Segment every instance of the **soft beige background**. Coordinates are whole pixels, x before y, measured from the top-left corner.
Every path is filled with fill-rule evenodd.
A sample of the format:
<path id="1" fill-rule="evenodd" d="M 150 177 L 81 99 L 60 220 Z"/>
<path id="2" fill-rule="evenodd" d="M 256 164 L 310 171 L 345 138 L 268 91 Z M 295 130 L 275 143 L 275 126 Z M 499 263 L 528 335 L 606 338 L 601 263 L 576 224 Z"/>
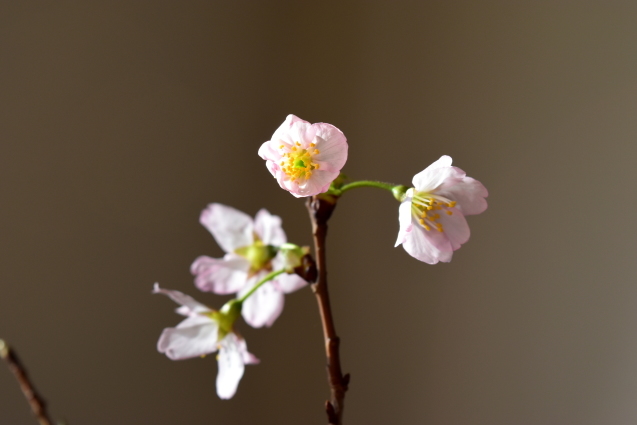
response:
<path id="1" fill-rule="evenodd" d="M 255 152 L 289 113 L 339 126 L 350 140 L 350 159 L 344 170 L 351 176 L 403 183 L 444 153 L 490 190 L 488 212 L 470 219 L 472 238 L 447 265 L 428 266 L 393 248 L 397 229 L 397 203 L 387 193 L 363 188 L 344 196 L 332 220 L 329 247 L 331 286 L 344 366 L 353 375 L 345 412 L 346 424 L 454 425 L 637 424 L 637 230 L 634 222 L 637 148 L 637 2 L 550 1 L 511 2 L 371 1 L 367 2 L 219 1 L 1 1 L 0 9 L 0 336 L 16 346 L 56 418 L 65 418 L 70 425 L 155 424 L 325 424 L 322 404 L 327 394 L 320 327 L 314 299 L 307 289 L 287 297 L 285 312 L 270 330 L 241 329 L 262 365 L 248 368 L 235 399 L 221 402 L 214 393 L 215 358 L 171 363 L 154 348 L 162 328 L 178 323 L 171 301 L 149 293 L 154 282 L 195 295 L 202 301 L 218 307 L 223 299 L 196 291 L 188 267 L 197 255 L 222 255 L 197 218 L 208 202 L 223 202 L 253 214 L 262 206 L 283 217 L 289 239 L 305 245 L 311 241 L 303 203 L 278 188 Z M 6 368 L 0 368 L 0 424 L 33 424 L 28 408 Z"/>

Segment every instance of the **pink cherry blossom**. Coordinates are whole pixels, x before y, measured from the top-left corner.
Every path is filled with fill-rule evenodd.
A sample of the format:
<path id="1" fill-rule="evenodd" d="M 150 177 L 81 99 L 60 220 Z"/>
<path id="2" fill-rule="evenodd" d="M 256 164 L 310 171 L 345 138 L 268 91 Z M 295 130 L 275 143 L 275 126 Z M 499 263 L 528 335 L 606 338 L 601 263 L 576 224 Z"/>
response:
<path id="1" fill-rule="evenodd" d="M 445 155 L 421 172 L 414 176 L 412 183 L 414 187 L 407 190 L 399 208 L 399 220 L 400 226 L 396 246 L 402 244 L 404 249 L 416 259 L 431 264 L 450 261 L 455 250 L 469 240 L 470 232 L 465 216 L 478 214 L 486 210 L 488 191 L 479 181 L 467 176 L 463 170 L 452 166 L 452 158 Z"/>
<path id="2" fill-rule="evenodd" d="M 311 124 L 293 115 L 288 115 L 285 121 L 274 133 L 271 139 L 263 144 L 258 151 L 259 156 L 265 160 L 267 168 L 277 180 L 280 186 L 297 197 L 304 197 L 316 195 L 327 191 L 331 183 L 339 174 L 347 159 L 348 149 L 346 138 L 340 130 L 331 124 L 323 123 Z"/>
<path id="3" fill-rule="evenodd" d="M 281 225 L 281 219 L 264 209 L 260 210 L 253 219 L 245 213 L 221 204 L 212 203 L 201 213 L 200 223 L 209 230 L 219 245 L 226 253 L 223 258 L 217 259 L 206 256 L 199 256 L 192 264 L 191 271 L 195 278 L 195 284 L 200 290 L 221 294 L 237 293 L 240 297 L 247 292 L 272 270 L 278 270 L 286 267 L 286 261 L 281 252 L 277 252 L 277 248 L 288 241 Z M 281 313 L 284 305 L 284 294 L 294 292 L 308 283 L 296 274 L 283 274 L 270 281 L 265 283 L 243 302 L 242 314 L 247 323 L 254 327 L 271 326 Z"/>
<path id="4" fill-rule="evenodd" d="M 156 283 L 153 292 L 166 295 L 181 306 L 175 312 L 187 317 L 174 328 L 165 328 L 160 336 L 157 347 L 159 352 L 166 354 L 172 361 L 204 356 L 219 351 L 218 360 L 218 373 L 216 381 L 216 387 L 218 396 L 223 399 L 233 398 L 239 382 L 243 375 L 246 364 L 256 364 L 260 362 L 255 356 L 248 352 L 245 340 L 238 335 L 232 330 L 233 318 L 221 312 L 214 311 L 190 297 L 178 291 L 162 289 Z"/>

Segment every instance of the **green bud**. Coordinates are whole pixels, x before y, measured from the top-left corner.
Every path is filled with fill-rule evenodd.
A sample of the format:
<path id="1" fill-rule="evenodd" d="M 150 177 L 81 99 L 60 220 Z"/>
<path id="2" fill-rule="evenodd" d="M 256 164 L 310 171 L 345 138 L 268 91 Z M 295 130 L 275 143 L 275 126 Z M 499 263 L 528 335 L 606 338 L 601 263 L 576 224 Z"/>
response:
<path id="1" fill-rule="evenodd" d="M 302 259 L 309 251 L 309 247 L 301 247 L 297 245 L 290 243 L 285 243 L 279 246 L 279 250 L 282 254 L 285 261 L 284 267 L 287 273 L 290 274 L 294 273 L 294 269 L 298 267 L 302 264 Z"/>
<path id="2" fill-rule="evenodd" d="M 400 202 L 402 202 L 406 196 L 406 192 L 409 188 L 409 187 L 402 185 L 397 185 L 392 188 L 392 192 L 395 198 L 396 199 Z"/>

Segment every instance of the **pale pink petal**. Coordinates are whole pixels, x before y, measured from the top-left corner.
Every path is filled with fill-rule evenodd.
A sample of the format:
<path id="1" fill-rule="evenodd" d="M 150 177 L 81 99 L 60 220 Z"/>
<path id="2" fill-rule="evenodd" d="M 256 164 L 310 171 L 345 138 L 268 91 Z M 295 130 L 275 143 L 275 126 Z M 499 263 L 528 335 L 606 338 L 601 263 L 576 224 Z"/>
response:
<path id="1" fill-rule="evenodd" d="M 402 245 L 406 252 L 418 260 L 431 264 L 435 264 L 440 261 L 447 262 L 451 260 L 453 251 L 447 238 L 442 236 L 441 232 L 435 230 L 427 231 L 420 226 L 414 225 L 412 231 L 408 233 Z M 441 249 L 436 245 L 444 245 L 442 242 L 446 240 L 446 249 Z"/>
<path id="2" fill-rule="evenodd" d="M 485 211 L 487 207 L 487 202 L 485 198 L 488 196 L 488 191 L 480 182 L 470 177 L 465 177 L 461 179 L 453 179 L 446 181 L 436 190 L 436 194 L 439 194 L 457 202 L 464 215 L 472 215 L 479 214 Z"/>
<path id="3" fill-rule="evenodd" d="M 270 327 L 282 312 L 284 304 L 284 296 L 282 291 L 271 281 L 265 283 L 243 302 L 242 315 L 245 321 L 251 326 L 257 328 L 265 326 Z M 239 298 L 255 285 L 258 281 L 254 279 L 238 294 Z"/>
<path id="4" fill-rule="evenodd" d="M 402 244 L 407 236 L 408 233 L 412 231 L 412 220 L 411 203 L 412 201 L 411 194 L 413 191 L 411 188 L 407 193 L 408 196 L 402 201 L 399 207 L 399 229 L 398 236 L 396 241 L 395 246 Z"/>
<path id="5" fill-rule="evenodd" d="M 284 174 L 281 170 L 277 162 L 272 161 L 267 159 L 266 164 L 266 168 L 271 172 L 272 176 L 273 176 L 278 179 L 280 174 Z"/>
<path id="6" fill-rule="evenodd" d="M 261 146 L 258 151 L 258 155 L 263 159 L 264 159 L 276 162 L 280 161 L 282 156 L 279 149 L 275 149 L 277 148 L 271 145 L 273 144 L 269 141 L 268 142 L 264 142 Z"/>
<path id="7" fill-rule="evenodd" d="M 166 328 L 162 333 L 158 342 L 158 351 L 166 354 L 171 360 L 179 360 L 196 357 L 209 354 L 216 351 L 217 347 L 218 327 L 216 322 L 209 320 L 208 323 L 193 326 L 176 328 Z"/>
<path id="8" fill-rule="evenodd" d="M 455 208 L 451 208 L 447 210 L 453 213 L 449 216 L 445 211 L 441 211 L 438 222 L 443 225 L 443 233 L 449 241 L 453 250 L 459 249 L 461 245 L 468 241 L 470 234 L 470 230 L 467 222 L 462 213 Z M 434 230 L 431 230 L 437 233 L 441 233 Z"/>
<path id="9" fill-rule="evenodd" d="M 324 123 L 313 124 L 317 129 L 315 141 L 316 147 L 320 152 L 313 157 L 320 164 L 321 168 L 327 171 L 340 172 L 347 160 L 348 154 L 348 148 L 347 139 L 341 131 L 333 125 Z"/>
<path id="10" fill-rule="evenodd" d="M 207 315 L 199 313 L 193 313 L 180 322 L 175 328 L 184 328 L 196 326 L 204 324 L 207 324 L 211 322 L 211 318 Z M 206 311 L 201 313 L 207 313 Z"/>
<path id="11" fill-rule="evenodd" d="M 443 183 L 446 179 L 456 177 L 464 177 L 464 174 L 458 176 L 457 168 L 451 166 L 452 158 L 444 154 L 441 158 L 430 165 L 424 170 L 414 176 L 412 183 L 415 188 L 418 192 L 429 192 L 435 189 Z"/>
<path id="12" fill-rule="evenodd" d="M 317 194 L 326 192 L 329 188 L 332 181 L 339 175 L 338 171 L 333 172 L 331 171 L 318 170 L 313 172 L 311 178 L 309 179 L 303 184 L 299 186 L 298 192 L 292 192 L 293 195 L 300 197 L 312 196 Z"/>
<path id="13" fill-rule="evenodd" d="M 228 253 L 232 252 L 238 248 L 253 244 L 253 222 L 251 217 L 244 213 L 231 207 L 216 203 L 209 205 L 201 214 L 200 221 L 211 233 L 221 248 Z"/>
<path id="14" fill-rule="evenodd" d="M 183 307 L 176 310 L 179 314 L 186 315 L 210 311 L 208 307 L 198 302 L 191 297 L 182 293 L 182 292 L 174 290 L 169 290 L 163 289 L 159 287 L 158 283 L 155 283 L 153 293 L 158 293 L 166 295 L 174 301 Z"/>
<path id="15" fill-rule="evenodd" d="M 250 264 L 248 260 L 236 254 L 228 254 L 222 259 L 216 259 L 205 256 L 198 257 L 191 265 L 191 272 L 195 277 L 195 286 L 202 291 L 212 292 L 220 295 L 234 293 L 242 289 L 245 285 L 248 275 Z"/>
<path id="16" fill-rule="evenodd" d="M 314 125 L 302 120 L 301 120 L 294 123 L 291 127 L 290 132 L 290 136 L 294 143 L 299 142 L 301 146 L 301 148 L 306 149 L 310 147 L 310 143 L 314 142 L 316 131 L 315 125 Z"/>
<path id="17" fill-rule="evenodd" d="M 286 235 L 281 224 L 282 222 L 280 217 L 275 215 L 270 214 L 266 209 L 260 209 L 255 216 L 254 225 L 255 231 L 259 236 L 264 244 L 276 246 L 279 246 L 287 242 Z"/>
<path id="18" fill-rule="evenodd" d="M 306 281 L 296 274 L 286 274 L 279 275 L 276 279 L 278 286 L 284 293 L 291 293 L 309 284 Z"/>
<path id="19" fill-rule="evenodd" d="M 272 144 L 272 148 L 276 148 L 280 142 L 284 142 L 289 144 L 293 144 L 297 141 L 301 141 L 298 139 L 299 135 L 299 124 L 306 124 L 309 128 L 310 124 L 306 121 L 301 119 L 290 113 L 286 118 L 284 122 L 275 131 L 270 141 Z"/>
<path id="20" fill-rule="evenodd" d="M 239 382 L 244 373 L 244 356 L 247 351 L 244 341 L 239 339 L 234 333 L 230 333 L 222 340 L 218 358 L 218 373 L 216 381 L 216 388 L 218 396 L 222 399 L 229 399 L 233 397 L 236 392 Z M 243 347 L 241 344 L 243 341 Z"/>

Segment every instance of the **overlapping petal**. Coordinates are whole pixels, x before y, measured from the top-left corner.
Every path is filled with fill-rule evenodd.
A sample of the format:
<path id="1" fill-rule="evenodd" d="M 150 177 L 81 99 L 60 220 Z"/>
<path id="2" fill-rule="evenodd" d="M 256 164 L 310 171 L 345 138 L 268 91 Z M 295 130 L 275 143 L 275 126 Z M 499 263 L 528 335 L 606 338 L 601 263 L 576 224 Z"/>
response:
<path id="1" fill-rule="evenodd" d="M 277 281 L 271 281 L 265 283 L 244 301 L 242 311 L 242 315 L 245 321 L 251 326 L 257 328 L 265 326 L 270 327 L 280 315 L 284 306 L 284 293 L 278 286 Z M 256 277 L 249 281 L 245 288 L 237 294 L 241 297 L 256 285 L 260 279 Z M 264 275 L 262 274 L 257 277 L 261 279 Z"/>
<path id="2" fill-rule="evenodd" d="M 201 256 L 196 259 L 191 266 L 191 272 L 195 276 L 195 284 L 197 288 L 203 291 L 212 292 L 220 295 L 235 293 L 242 289 L 245 285 L 250 267 L 250 263 L 244 258 L 235 254 L 228 254 L 222 259 L 216 259 L 206 256 Z"/>
<path id="3" fill-rule="evenodd" d="M 213 203 L 201 212 L 200 223 L 209 230 L 219 245 L 226 253 L 230 253 L 241 247 L 251 245 L 254 241 L 253 231 L 254 231 L 252 218 L 244 213 L 231 207 L 221 204 Z"/>

